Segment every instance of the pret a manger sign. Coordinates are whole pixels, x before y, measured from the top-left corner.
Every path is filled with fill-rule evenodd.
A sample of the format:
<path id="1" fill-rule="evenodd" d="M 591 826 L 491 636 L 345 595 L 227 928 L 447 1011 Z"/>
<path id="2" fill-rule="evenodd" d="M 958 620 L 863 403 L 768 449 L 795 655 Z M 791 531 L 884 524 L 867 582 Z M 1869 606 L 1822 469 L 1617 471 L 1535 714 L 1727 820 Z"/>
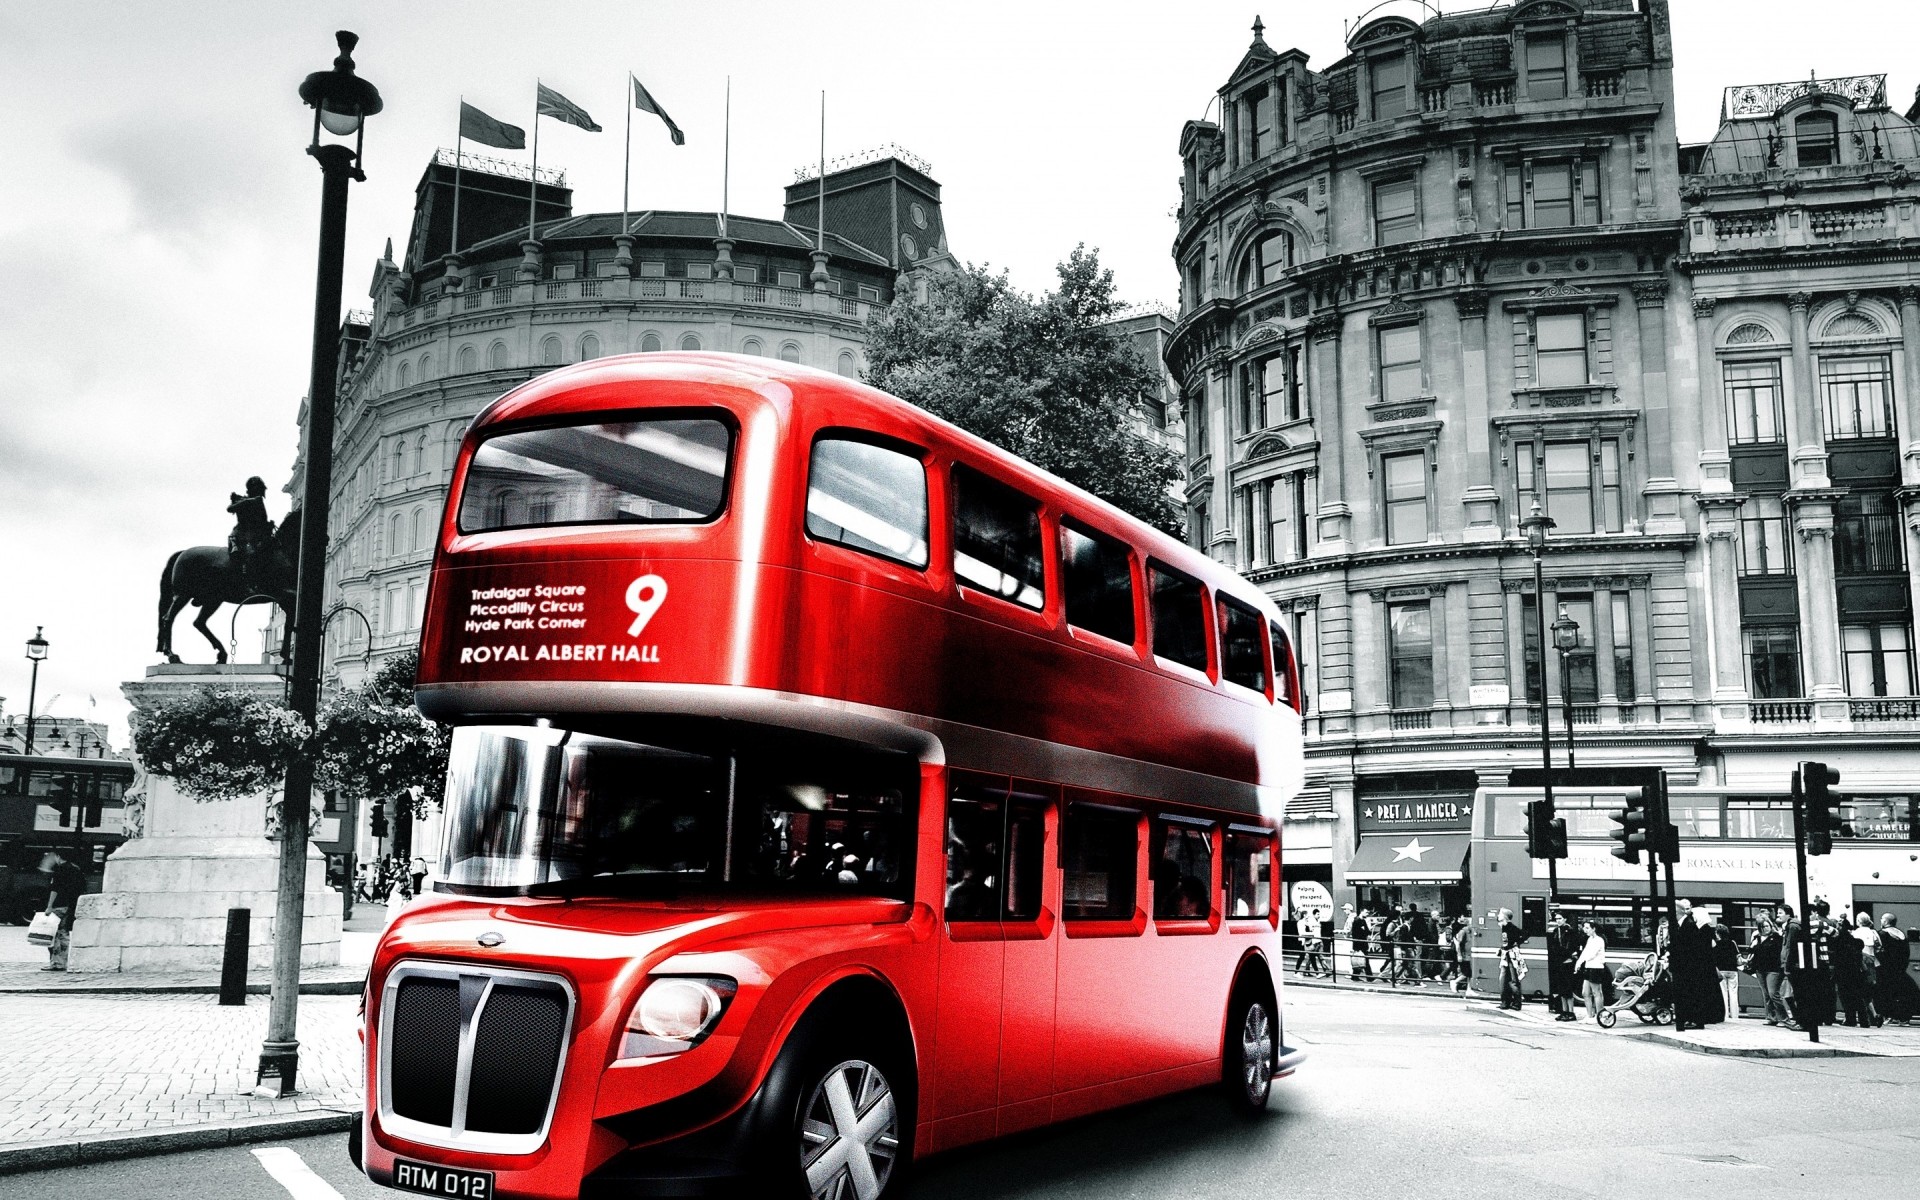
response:
<path id="1" fill-rule="evenodd" d="M 641 640 L 651 622 L 665 604 L 670 587 L 660 574 L 647 572 L 616 589 L 588 583 L 564 582 L 470 586 L 465 589 L 465 613 L 461 623 L 457 663 L 470 666 L 516 663 L 613 663 L 660 664 L 660 644 Z M 582 635 L 594 631 L 596 611 L 610 617 L 615 595 L 622 601 L 623 638 L 616 640 L 584 640 Z"/>

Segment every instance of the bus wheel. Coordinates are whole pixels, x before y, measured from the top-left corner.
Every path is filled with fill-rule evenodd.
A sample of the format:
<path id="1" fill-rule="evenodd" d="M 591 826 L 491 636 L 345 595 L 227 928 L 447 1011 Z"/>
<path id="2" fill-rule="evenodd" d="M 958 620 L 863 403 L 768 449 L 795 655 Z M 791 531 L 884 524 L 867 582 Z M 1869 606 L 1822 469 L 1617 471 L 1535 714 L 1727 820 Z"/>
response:
<path id="1" fill-rule="evenodd" d="M 1265 1110 L 1271 1093 L 1275 1046 L 1274 1001 L 1264 989 L 1248 988 L 1236 1000 L 1230 1011 L 1227 1029 L 1227 1051 L 1223 1065 L 1223 1081 L 1236 1106 L 1248 1112 Z"/>
<path id="2" fill-rule="evenodd" d="M 799 1159 L 805 1182 L 805 1193 L 813 1200 L 873 1200 L 893 1194 L 888 1187 L 904 1170 L 908 1139 L 902 1131 L 909 1116 L 903 1115 L 894 1085 L 880 1065 L 855 1056 L 809 1073 L 809 1089 L 800 1108 L 797 1134 Z"/>

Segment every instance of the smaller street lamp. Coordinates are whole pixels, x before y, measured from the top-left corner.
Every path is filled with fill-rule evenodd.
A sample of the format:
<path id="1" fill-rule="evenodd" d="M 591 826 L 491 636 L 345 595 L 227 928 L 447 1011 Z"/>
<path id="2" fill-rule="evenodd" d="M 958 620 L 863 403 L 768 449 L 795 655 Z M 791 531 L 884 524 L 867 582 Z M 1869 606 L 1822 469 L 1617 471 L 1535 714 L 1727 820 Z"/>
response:
<path id="1" fill-rule="evenodd" d="M 1545 653 L 1548 642 L 1542 560 L 1548 533 L 1557 523 L 1544 514 L 1537 494 L 1532 502 L 1530 513 L 1519 522 L 1528 544 L 1532 562 L 1538 642 L 1540 647 L 1539 669 L 1540 697 L 1539 713 L 1543 772 L 1543 804 L 1545 818 L 1550 821 L 1554 815 L 1553 768 L 1545 671 Z M 1549 905 L 1558 905 L 1557 860 L 1548 857 Z"/>
<path id="2" fill-rule="evenodd" d="M 1574 768 L 1574 727 L 1569 657 L 1580 645 L 1580 626 L 1568 613 L 1566 606 L 1563 602 L 1558 607 L 1557 617 L 1552 626 L 1553 643 L 1560 656 L 1563 710 L 1568 742 L 1568 768 Z"/>
<path id="3" fill-rule="evenodd" d="M 25 754 L 32 754 L 34 748 L 35 700 L 37 692 L 37 677 L 40 663 L 48 657 L 49 643 L 43 636 L 43 626 L 36 626 L 36 634 L 26 642 L 26 657 L 32 664 L 32 669 L 25 735 Z"/>

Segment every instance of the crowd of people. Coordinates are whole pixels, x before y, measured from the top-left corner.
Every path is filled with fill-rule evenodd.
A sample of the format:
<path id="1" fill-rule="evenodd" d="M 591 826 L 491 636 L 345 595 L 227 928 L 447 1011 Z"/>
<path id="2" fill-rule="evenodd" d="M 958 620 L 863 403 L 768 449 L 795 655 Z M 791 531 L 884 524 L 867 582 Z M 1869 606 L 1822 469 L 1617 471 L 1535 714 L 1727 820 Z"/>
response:
<path id="1" fill-rule="evenodd" d="M 1347 951 L 1351 977 L 1362 982 L 1377 980 L 1393 986 L 1441 986 L 1464 992 L 1472 974 L 1471 920 L 1464 915 L 1449 916 L 1421 910 L 1417 904 L 1356 910 L 1351 903 L 1343 906 L 1339 925 L 1330 923 L 1327 910 L 1298 910 L 1293 916 L 1299 935 L 1293 967 L 1296 974 L 1308 977 L 1333 974 L 1332 952 L 1337 948 Z"/>
<path id="2" fill-rule="evenodd" d="M 370 903 L 385 904 L 395 909 L 421 892 L 428 873 L 428 865 L 424 857 L 417 856 L 408 861 L 389 854 L 381 858 L 363 861 L 358 864 L 355 891 L 356 899 Z"/>

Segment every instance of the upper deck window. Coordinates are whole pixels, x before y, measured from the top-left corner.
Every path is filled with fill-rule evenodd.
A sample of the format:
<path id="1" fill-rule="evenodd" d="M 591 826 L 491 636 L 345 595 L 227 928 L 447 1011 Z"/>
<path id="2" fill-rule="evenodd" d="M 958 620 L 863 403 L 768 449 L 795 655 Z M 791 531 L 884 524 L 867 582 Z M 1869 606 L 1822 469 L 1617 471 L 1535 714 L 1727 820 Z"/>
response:
<path id="1" fill-rule="evenodd" d="M 1223 677 L 1229 681 L 1257 691 L 1265 692 L 1267 681 L 1267 654 L 1261 639 L 1262 617 L 1252 609 L 1236 601 L 1220 596 L 1219 611 Z"/>
<path id="2" fill-rule="evenodd" d="M 1012 488 L 961 464 L 953 468 L 954 502 L 954 571 L 962 582 L 1000 598 L 1038 611 L 1044 604 L 1043 552 L 1038 503 Z"/>
<path id="3" fill-rule="evenodd" d="M 1132 643 L 1135 631 L 1134 593 L 1129 548 L 1122 542 L 1063 522 L 1060 532 L 1060 551 L 1064 575 L 1065 613 L 1069 624 L 1123 643 Z"/>
<path id="4" fill-rule="evenodd" d="M 715 418 L 664 417 L 515 431 L 490 437 L 476 450 L 466 473 L 458 524 L 465 533 L 520 526 L 618 522 L 702 522 L 716 517 L 724 506 L 732 443 L 730 426 Z M 545 519 L 533 520 L 529 507 L 503 498 L 541 494 Z"/>
<path id="5" fill-rule="evenodd" d="M 1207 669 L 1208 657 L 1204 619 L 1204 599 L 1202 585 L 1195 579 L 1156 563 L 1149 567 L 1152 616 L 1152 651 L 1157 657 L 1202 671 Z"/>
<path id="6" fill-rule="evenodd" d="M 925 467 L 917 458 L 897 450 L 845 438 L 822 437 L 813 446 L 805 525 L 811 537 L 921 568 L 928 566 L 928 505 Z"/>

